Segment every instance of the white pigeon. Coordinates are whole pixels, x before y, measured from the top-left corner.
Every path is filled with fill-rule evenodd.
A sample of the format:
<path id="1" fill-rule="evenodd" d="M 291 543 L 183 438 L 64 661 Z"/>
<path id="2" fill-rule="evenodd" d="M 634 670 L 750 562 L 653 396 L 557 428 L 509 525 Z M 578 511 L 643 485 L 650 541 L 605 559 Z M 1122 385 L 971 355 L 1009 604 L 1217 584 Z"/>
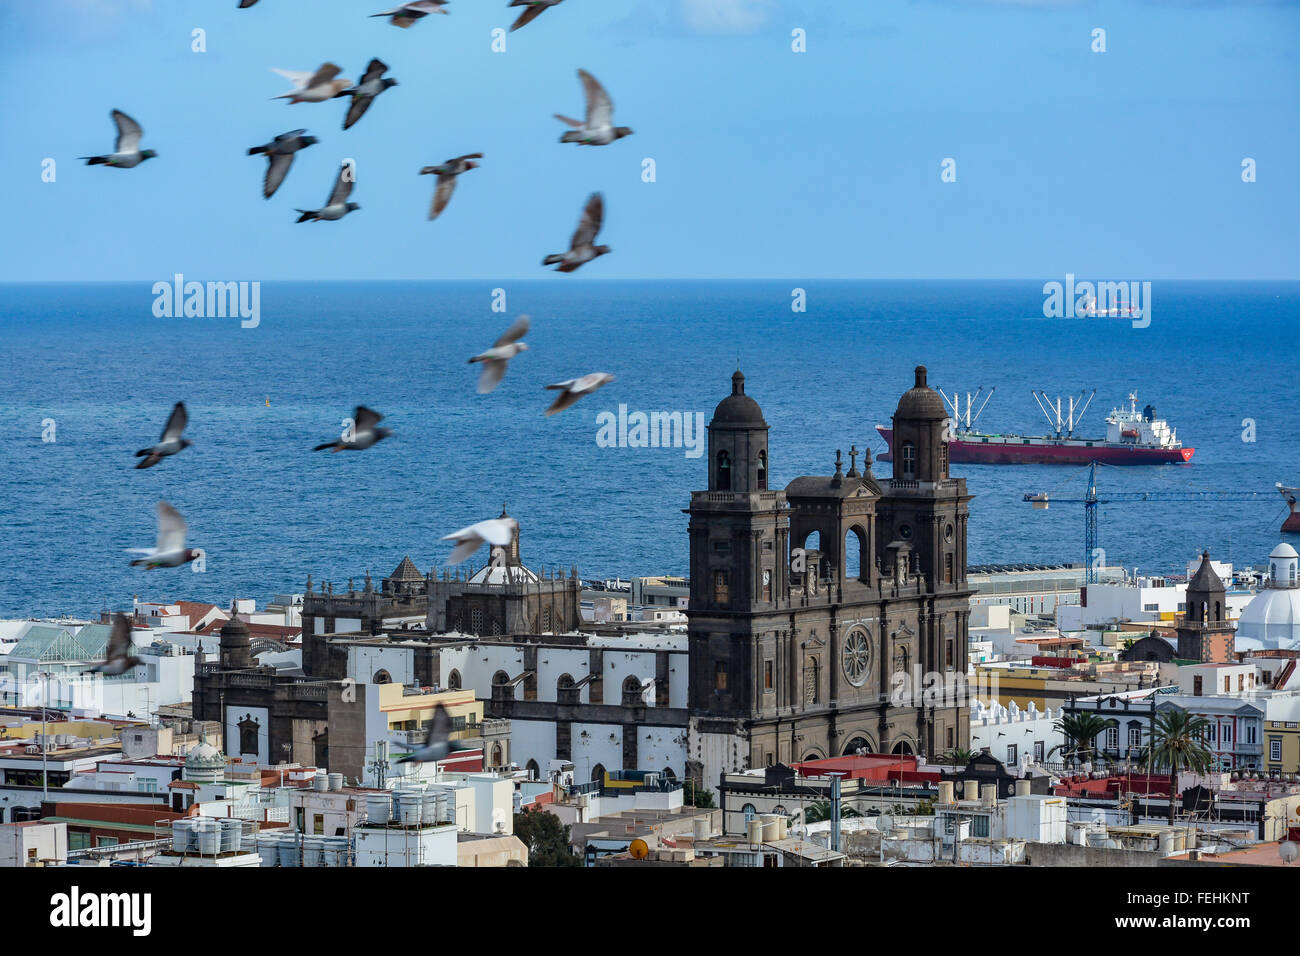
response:
<path id="1" fill-rule="evenodd" d="M 399 759 L 397 763 L 414 762 L 426 762 L 442 760 L 454 753 L 468 748 L 450 739 L 453 728 L 453 721 L 444 706 L 437 705 L 428 727 L 424 743 Z"/>
<path id="2" fill-rule="evenodd" d="M 291 104 L 302 102 L 322 102 L 335 97 L 344 90 L 352 86 L 352 82 L 347 79 L 335 79 L 342 70 L 339 66 L 326 61 L 313 73 L 283 70 L 272 67 L 272 71 L 284 77 L 294 84 L 294 90 L 272 98 L 288 98 Z"/>
<path id="3" fill-rule="evenodd" d="M 134 119 L 117 109 L 112 109 L 111 115 L 118 132 L 115 144 L 115 152 L 107 155 L 87 157 L 78 157 L 86 160 L 88 165 L 103 165 L 122 168 L 132 168 L 147 159 L 156 157 L 156 153 L 153 149 L 140 150 L 139 145 L 143 130 Z"/>
<path id="4" fill-rule="evenodd" d="M 570 407 L 584 396 L 615 380 L 613 374 L 596 372 L 578 378 L 545 386 L 548 390 L 563 390 L 547 410 L 546 415 L 551 416 Z"/>
<path id="5" fill-rule="evenodd" d="M 603 195 L 596 191 L 590 195 L 586 203 L 579 223 L 571 239 L 569 250 L 565 253 L 548 255 L 543 261 L 542 265 L 558 265 L 557 272 L 573 272 L 582 265 L 598 257 L 612 251 L 608 245 L 594 245 L 594 241 L 602 226 L 603 220 Z"/>
<path id="6" fill-rule="evenodd" d="M 171 505 L 164 501 L 160 501 L 157 506 L 158 518 L 158 534 L 156 546 L 152 549 L 127 549 L 132 553 L 144 554 L 146 557 L 131 561 L 132 566 L 144 565 L 148 569 L 155 569 L 161 567 L 178 567 L 199 557 L 201 552 L 186 547 L 187 526 L 183 518 Z"/>
<path id="7" fill-rule="evenodd" d="M 520 340 L 529 331 L 530 323 L 528 315 L 521 315 L 495 343 L 493 347 L 469 359 L 468 363 L 484 363 L 478 384 L 478 393 L 483 394 L 490 393 L 498 386 L 507 370 L 509 360 L 520 352 L 528 349 L 528 345 Z"/>
<path id="8" fill-rule="evenodd" d="M 430 14 L 448 14 L 448 10 L 442 9 L 449 0 L 415 0 L 415 2 L 404 3 L 390 10 L 371 15 L 371 17 L 390 17 L 390 24 L 407 29 L 418 20 Z"/>
<path id="9" fill-rule="evenodd" d="M 193 443 L 180 436 L 187 424 L 187 413 L 183 402 L 177 402 L 174 407 L 164 428 L 160 440 L 156 445 L 137 451 L 135 457 L 145 458 L 135 468 L 144 469 L 154 466 L 165 457 L 173 455 Z"/>
<path id="10" fill-rule="evenodd" d="M 138 658 L 130 654 L 131 644 L 131 622 L 125 614 L 119 613 L 114 616 L 113 628 L 107 644 L 105 661 L 87 669 L 91 671 L 101 673 L 107 676 L 121 676 L 143 662 Z"/>
<path id="11" fill-rule="evenodd" d="M 448 564 L 458 564 L 469 558 L 485 543 L 498 547 L 505 547 L 512 543 L 518 527 L 516 520 L 509 517 L 502 517 L 483 521 L 443 537 L 442 540 L 452 540 L 458 543 L 448 559 Z"/>
<path id="12" fill-rule="evenodd" d="M 560 143 L 574 143 L 586 145 L 607 145 L 634 132 L 629 127 L 613 127 L 613 104 L 608 94 L 600 83 L 584 69 L 578 69 L 578 75 L 584 87 L 586 106 L 585 123 L 557 113 L 554 117 L 574 128 L 564 133 L 560 139 Z"/>

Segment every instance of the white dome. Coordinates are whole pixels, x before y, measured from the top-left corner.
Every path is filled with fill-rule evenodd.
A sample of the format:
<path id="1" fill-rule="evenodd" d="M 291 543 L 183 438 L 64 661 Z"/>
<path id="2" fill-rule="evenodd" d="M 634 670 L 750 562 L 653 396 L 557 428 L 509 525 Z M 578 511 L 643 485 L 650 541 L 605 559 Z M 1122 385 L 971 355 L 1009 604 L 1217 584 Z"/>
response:
<path id="1" fill-rule="evenodd" d="M 1238 649 L 1244 649 L 1239 639 L 1259 641 L 1263 647 L 1281 649 L 1300 649 L 1300 588 L 1271 587 L 1260 591 L 1243 609 L 1237 626 Z"/>
<path id="2" fill-rule="evenodd" d="M 1270 558 L 1295 558 L 1300 557 L 1295 548 L 1285 542 L 1280 542 L 1269 555 Z"/>
<path id="3" fill-rule="evenodd" d="M 219 749 L 208 742 L 205 731 L 201 736 L 200 742 L 191 749 L 186 757 L 185 766 L 187 770 L 205 770 L 224 769 L 226 765 L 226 760 Z"/>
<path id="4" fill-rule="evenodd" d="M 489 564 L 474 573 L 468 581 L 473 584 L 502 585 L 508 583 L 519 584 L 523 583 L 534 584 L 538 583 L 537 575 L 523 566 L 493 566 Z"/>

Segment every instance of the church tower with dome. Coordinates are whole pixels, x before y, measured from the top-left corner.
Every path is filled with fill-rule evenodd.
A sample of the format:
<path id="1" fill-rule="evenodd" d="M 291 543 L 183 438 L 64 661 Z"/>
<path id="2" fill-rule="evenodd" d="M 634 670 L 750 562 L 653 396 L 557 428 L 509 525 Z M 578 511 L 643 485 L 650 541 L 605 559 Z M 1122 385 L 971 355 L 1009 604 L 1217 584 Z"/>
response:
<path id="1" fill-rule="evenodd" d="M 969 701 L 964 693 L 970 591 L 966 583 L 967 494 L 964 480 L 948 475 L 946 411 L 939 395 L 927 386 L 925 367 L 915 369 L 915 385 L 902 396 L 893 419 L 900 454 L 888 479 L 874 476 L 870 452 L 851 447 L 846 471 L 842 449 L 836 452 L 834 474 L 797 477 L 782 489 L 771 488 L 771 475 L 783 463 L 770 456 L 768 424 L 737 370 L 708 427 L 708 488 L 692 493 L 688 514 L 690 547 L 688 775 L 711 788 L 721 772 L 859 753 L 935 755 L 968 743 Z M 937 679 L 959 689 L 955 694 L 925 693 L 926 682 Z"/>
<path id="2" fill-rule="evenodd" d="M 1283 542 L 1277 545 L 1269 555 L 1270 574 L 1267 584 L 1244 608 L 1239 619 L 1236 634 L 1236 643 L 1239 650 L 1300 650 L 1300 557 L 1293 545 Z"/>

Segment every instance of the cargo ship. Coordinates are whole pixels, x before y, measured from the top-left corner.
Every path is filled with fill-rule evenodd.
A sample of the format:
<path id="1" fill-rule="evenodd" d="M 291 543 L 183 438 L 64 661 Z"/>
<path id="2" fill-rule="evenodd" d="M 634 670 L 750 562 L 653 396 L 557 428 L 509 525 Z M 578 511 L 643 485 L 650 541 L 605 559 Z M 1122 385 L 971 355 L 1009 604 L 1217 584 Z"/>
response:
<path id="1" fill-rule="evenodd" d="M 1096 393 L 1052 399 L 1044 391 L 1032 393 L 1054 433 L 1041 436 L 988 433 L 977 430 L 974 425 L 994 393 L 992 389 L 977 412 L 971 412 L 983 391 L 982 387 L 974 396 L 967 392 L 965 411 L 963 415 L 958 392 L 950 396 L 941 392 L 952 416 L 949 420 L 949 460 L 954 463 L 1009 464 L 1086 464 L 1095 460 L 1109 465 L 1180 464 L 1188 462 L 1194 454 L 1194 448 L 1183 446 L 1166 420 L 1158 418 L 1151 404 L 1138 411 L 1136 394 L 1130 393 L 1128 407 L 1115 407 L 1106 419 L 1107 431 L 1104 438 L 1075 437 L 1074 432 Z M 892 461 L 892 429 L 878 424 L 877 430 L 890 449 L 879 456 L 881 460 Z"/>

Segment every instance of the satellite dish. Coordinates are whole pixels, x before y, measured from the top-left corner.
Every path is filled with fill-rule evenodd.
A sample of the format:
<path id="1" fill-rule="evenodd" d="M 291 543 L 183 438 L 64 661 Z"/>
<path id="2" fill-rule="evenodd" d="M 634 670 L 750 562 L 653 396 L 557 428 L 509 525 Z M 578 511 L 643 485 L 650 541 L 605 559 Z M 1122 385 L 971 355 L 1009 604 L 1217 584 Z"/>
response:
<path id="1" fill-rule="evenodd" d="M 1282 861 L 1287 864 L 1293 863 L 1300 855 L 1300 844 L 1293 842 L 1285 842 L 1280 845 L 1279 851 Z"/>
<path id="2" fill-rule="evenodd" d="M 636 859 L 646 859 L 649 854 L 649 847 L 645 840 L 638 838 L 632 841 L 629 848 L 630 855 Z"/>

